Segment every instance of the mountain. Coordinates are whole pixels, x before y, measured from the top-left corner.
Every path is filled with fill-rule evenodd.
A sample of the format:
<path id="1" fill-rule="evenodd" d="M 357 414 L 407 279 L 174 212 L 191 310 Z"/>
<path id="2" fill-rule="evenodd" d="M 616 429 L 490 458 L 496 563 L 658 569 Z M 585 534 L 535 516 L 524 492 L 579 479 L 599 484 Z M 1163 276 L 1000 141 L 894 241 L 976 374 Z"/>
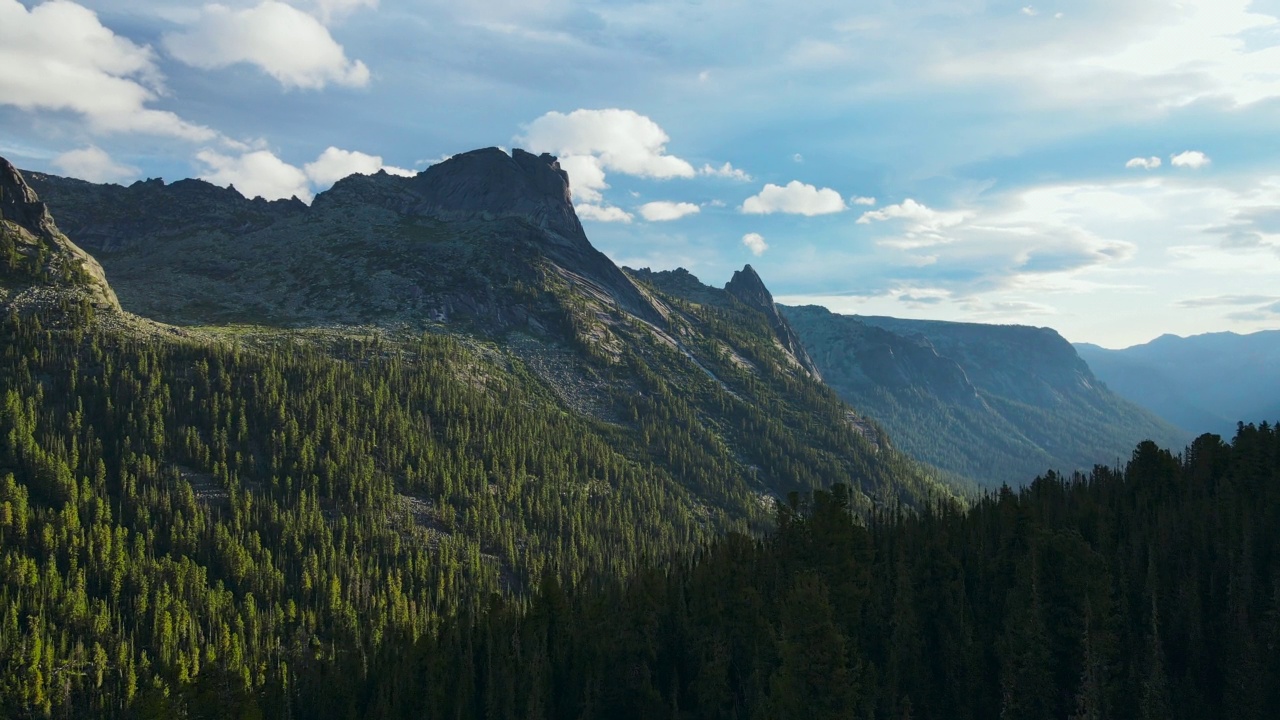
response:
<path id="1" fill-rule="evenodd" d="M 1187 337 L 1164 335 L 1148 343 L 1119 350 L 1112 350 L 1089 344 L 1077 344 L 1076 349 L 1094 370 L 1097 376 L 1119 395 L 1148 408 L 1175 425 L 1195 431 L 1210 431 L 1227 436 L 1234 434 L 1237 422 L 1280 421 L 1280 349 L 1280 330 L 1242 335 L 1230 332 L 1213 333 Z"/>
<path id="2" fill-rule="evenodd" d="M 445 620 L 525 597 L 543 580 L 586 585 L 627 577 L 646 561 L 690 554 L 727 532 L 761 533 L 789 494 L 847 483 L 857 512 L 948 502 L 956 493 L 892 446 L 883 432 L 821 383 L 760 278 L 747 268 L 723 290 L 687 276 L 622 270 L 590 246 L 573 212 L 566 177 L 552 157 L 485 149 L 458 157 L 412 178 L 354 175 L 306 204 L 249 199 L 198 181 L 107 186 L 14 171 L 5 185 L 5 275 L 0 303 L 0 546 L 8 572 L 0 574 L 1 607 L 0 717 L 254 717 L 234 697 L 312 718 L 332 711 L 308 700 L 362 681 L 368 659 L 434 633 Z"/>
<path id="3" fill-rule="evenodd" d="M 101 266 L 60 231 L 47 209 L 16 168 L 4 158 L 0 158 L 0 302 L 21 309 L 44 305 L 60 297 L 81 300 L 101 308 L 118 308 L 118 302 L 106 279 Z"/>
<path id="4" fill-rule="evenodd" d="M 126 188 L 29 172 L 30 185 L 49 203 L 69 235 L 104 264 L 125 308 L 155 320 L 187 325 L 234 322 L 296 327 L 327 323 L 420 323 L 428 319 L 497 329 L 558 320 L 558 311 L 521 294 L 550 276 L 645 322 L 660 321 L 656 311 L 614 264 L 590 245 L 569 201 L 567 178 L 553 158 L 491 148 L 458 155 L 414 177 L 352 175 L 317 196 L 310 207 L 298 201 L 247 200 L 234 190 L 195 180 L 138 182 Z"/>
<path id="5" fill-rule="evenodd" d="M 1132 445 L 1147 438 L 1180 447 L 1189 436 L 1106 389 L 1067 341 L 1051 329 L 840 315 L 813 306 L 781 308 L 825 379 L 847 402 L 882 425 L 904 451 L 925 462 L 984 486 L 1024 484 L 1050 469 L 1067 473 L 1120 459 Z"/>

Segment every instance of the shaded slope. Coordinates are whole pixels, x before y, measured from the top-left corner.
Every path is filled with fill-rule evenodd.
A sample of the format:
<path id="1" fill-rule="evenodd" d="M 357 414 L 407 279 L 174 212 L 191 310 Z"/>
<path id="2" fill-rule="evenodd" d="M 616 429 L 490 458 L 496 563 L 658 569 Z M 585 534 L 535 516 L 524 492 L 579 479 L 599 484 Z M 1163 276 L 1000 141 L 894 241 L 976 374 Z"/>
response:
<path id="1" fill-rule="evenodd" d="M 846 401 L 883 425 L 904 451 L 923 461 L 986 485 L 1005 483 L 1020 485 L 1049 469 L 1066 472 L 1121 458 L 1128 447 L 1147 438 L 1177 445 L 1189 439 L 1174 428 L 1102 387 L 1066 341 L 1050 329 L 836 315 L 817 307 L 783 308 L 826 380 Z"/>
<path id="2" fill-rule="evenodd" d="M 1264 331 L 1246 335 L 1227 332 L 1206 334 L 1184 338 L 1167 334 L 1148 343 L 1120 350 L 1111 350 L 1088 344 L 1078 344 L 1075 349 L 1087 360 L 1097 376 L 1117 393 L 1152 410 L 1170 422 L 1192 431 L 1210 431 L 1225 434 L 1233 433 L 1238 422 L 1275 422 L 1280 415 L 1280 331 Z"/>

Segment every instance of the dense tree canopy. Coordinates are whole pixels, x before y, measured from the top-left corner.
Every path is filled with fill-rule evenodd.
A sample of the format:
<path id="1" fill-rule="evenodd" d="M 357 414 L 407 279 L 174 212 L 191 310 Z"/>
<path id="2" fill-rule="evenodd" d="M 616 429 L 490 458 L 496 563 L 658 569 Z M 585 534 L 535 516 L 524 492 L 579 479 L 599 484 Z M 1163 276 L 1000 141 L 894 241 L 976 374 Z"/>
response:
<path id="1" fill-rule="evenodd" d="M 1178 456 L 1146 442 L 1124 469 L 1099 467 L 1088 477 L 1042 477 L 1019 494 L 1004 488 L 966 511 L 948 502 L 918 511 L 871 505 L 843 480 L 892 486 L 896 477 L 919 480 L 888 448 L 877 465 L 844 433 L 798 417 L 765 389 L 788 384 L 824 409 L 822 392 L 746 353 L 764 372 L 716 370 L 748 403 L 708 379 L 704 396 L 677 393 L 663 378 L 663 357 L 624 357 L 639 384 L 620 427 L 565 412 L 538 386 L 447 335 L 389 344 L 380 336 L 292 336 L 250 346 L 93 329 L 89 305 L 0 320 L 0 717 L 410 718 L 1143 717 L 1227 718 L 1280 716 L 1280 437 L 1273 426 L 1242 426 L 1232 444 L 1207 434 Z M 760 497 L 730 475 L 737 459 L 721 437 L 751 437 L 749 461 L 773 475 L 794 474 L 800 492 L 775 507 L 771 534 Z M 698 414 L 714 401 L 738 424 L 712 432 Z M 730 310 L 689 307 L 708 323 L 741 328 Z"/>

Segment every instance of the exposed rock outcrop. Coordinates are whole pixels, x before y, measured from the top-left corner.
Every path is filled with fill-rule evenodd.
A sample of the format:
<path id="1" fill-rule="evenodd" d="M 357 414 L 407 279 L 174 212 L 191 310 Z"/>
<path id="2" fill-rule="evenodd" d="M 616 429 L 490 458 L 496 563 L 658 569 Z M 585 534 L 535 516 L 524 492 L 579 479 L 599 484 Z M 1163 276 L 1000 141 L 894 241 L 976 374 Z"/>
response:
<path id="1" fill-rule="evenodd" d="M 747 263 L 741 271 L 736 271 L 725 287 L 725 291 L 744 304 L 765 314 L 777 340 L 798 364 L 816 378 L 821 379 L 821 374 L 793 329 L 777 308 L 771 294 L 751 265 Z"/>
<path id="2" fill-rule="evenodd" d="M 37 235 L 43 235 L 55 232 L 56 228 L 46 206 L 26 182 L 21 173 L 6 159 L 0 157 L 0 218 L 16 224 Z"/>
<path id="3" fill-rule="evenodd" d="M 568 177 L 554 156 L 490 148 L 459 154 L 411 178 L 387 174 L 351 175 L 318 195 L 310 207 L 297 200 L 249 200 L 232 188 L 221 188 L 201 180 L 141 181 L 124 188 L 35 173 L 32 179 L 72 238 L 102 258 L 129 309 L 178 324 L 211 319 L 274 323 L 451 321 L 462 318 L 497 329 L 527 322 L 531 312 L 524 301 L 496 288 L 537 284 L 536 273 L 546 269 L 601 303 L 660 326 L 663 316 L 622 271 L 590 244 L 572 206 Z"/>
<path id="4" fill-rule="evenodd" d="M 119 309 L 118 301 L 107 281 L 104 271 L 97 261 L 68 239 L 57 227 L 47 207 L 27 183 L 21 172 L 6 159 L 0 156 L 0 222 L 5 226 L 1 229 L 13 240 L 16 250 L 28 265 L 25 280 L 64 289 L 75 294 L 83 293 L 92 302 L 101 307 Z"/>

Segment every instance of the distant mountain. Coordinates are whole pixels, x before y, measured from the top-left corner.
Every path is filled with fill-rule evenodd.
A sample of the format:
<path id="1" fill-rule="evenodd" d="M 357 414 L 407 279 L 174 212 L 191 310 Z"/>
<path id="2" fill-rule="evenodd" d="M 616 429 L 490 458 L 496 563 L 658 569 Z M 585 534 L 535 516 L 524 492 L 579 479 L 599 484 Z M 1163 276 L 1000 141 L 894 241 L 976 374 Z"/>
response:
<path id="1" fill-rule="evenodd" d="M 982 485 L 1024 484 L 1050 469 L 1066 472 L 1123 459 L 1135 443 L 1148 439 L 1179 447 L 1191 437 L 1145 410 L 1105 389 L 1067 341 L 1051 329 L 841 315 L 813 306 L 782 308 L 825 380 L 844 400 L 881 424 L 900 447 L 918 459 Z"/>
<path id="2" fill-rule="evenodd" d="M 1228 437 L 1233 436 L 1238 422 L 1252 423 L 1280 421 L 1280 330 L 1241 335 L 1230 332 L 1213 333 L 1187 337 L 1164 335 L 1148 343 L 1119 350 L 1112 350 L 1085 343 L 1077 344 L 1076 349 L 1103 382 L 1120 395 L 1149 408 L 1170 422 L 1192 432 L 1213 432 Z"/>

